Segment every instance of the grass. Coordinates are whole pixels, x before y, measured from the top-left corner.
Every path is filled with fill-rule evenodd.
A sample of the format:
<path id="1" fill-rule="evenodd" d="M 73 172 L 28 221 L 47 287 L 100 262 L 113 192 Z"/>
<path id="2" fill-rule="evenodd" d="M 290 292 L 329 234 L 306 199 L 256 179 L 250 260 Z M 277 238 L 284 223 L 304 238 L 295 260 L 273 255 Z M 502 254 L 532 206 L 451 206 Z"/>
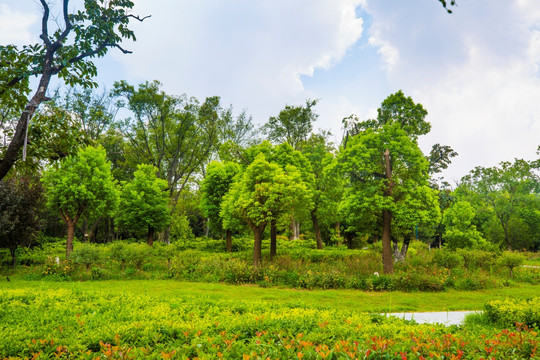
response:
<path id="1" fill-rule="evenodd" d="M 230 301 L 231 303 L 256 301 L 271 304 L 276 303 L 293 306 L 299 304 L 316 309 L 331 309 L 361 312 L 409 312 L 475 310 L 482 309 L 485 303 L 492 300 L 511 298 L 529 298 L 540 294 L 540 285 L 521 284 L 514 287 L 474 291 L 457 291 L 453 290 L 435 293 L 409 293 L 397 291 L 389 292 L 367 292 L 352 290 L 302 290 L 275 288 L 263 288 L 255 286 L 239 286 L 211 283 L 202 283 L 180 282 L 172 280 L 141 280 L 70 282 L 26 281 L 16 277 L 10 282 L 3 282 L 1 288 L 10 289 L 59 290 L 59 289 L 74 290 L 78 292 L 98 292 L 120 295 L 127 293 L 134 294 L 141 294 L 159 298 L 184 298 L 190 300 L 197 299 L 204 302 L 223 301 Z"/>

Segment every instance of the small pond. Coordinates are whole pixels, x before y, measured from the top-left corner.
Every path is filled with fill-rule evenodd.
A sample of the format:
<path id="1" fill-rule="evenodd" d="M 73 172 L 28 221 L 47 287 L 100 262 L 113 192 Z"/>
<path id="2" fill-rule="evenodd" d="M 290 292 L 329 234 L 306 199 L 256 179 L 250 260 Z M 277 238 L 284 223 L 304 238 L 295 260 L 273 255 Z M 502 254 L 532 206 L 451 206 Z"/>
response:
<path id="1" fill-rule="evenodd" d="M 440 323 L 448 326 L 451 325 L 461 325 L 466 315 L 470 313 L 480 312 L 478 311 L 451 311 L 447 312 L 425 312 L 403 313 L 390 313 L 384 314 L 388 316 L 393 316 L 401 319 L 410 320 L 414 320 L 418 323 Z"/>

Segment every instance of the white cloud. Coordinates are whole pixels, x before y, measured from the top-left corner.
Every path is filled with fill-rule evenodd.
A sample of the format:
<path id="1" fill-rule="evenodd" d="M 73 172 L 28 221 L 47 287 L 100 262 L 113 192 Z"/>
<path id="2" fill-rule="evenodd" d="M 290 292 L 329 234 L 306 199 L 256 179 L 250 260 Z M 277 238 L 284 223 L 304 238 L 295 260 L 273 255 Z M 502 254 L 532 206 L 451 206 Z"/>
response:
<path id="1" fill-rule="evenodd" d="M 161 79 L 168 91 L 176 93 L 184 92 L 199 97 L 221 95 L 224 100 L 240 108 L 248 107 L 258 121 L 266 121 L 268 116 L 276 114 L 286 103 L 302 103 L 307 96 L 300 78 L 301 74 L 311 76 L 316 68 L 329 68 L 344 56 L 348 48 L 358 40 L 362 33 L 362 20 L 356 16 L 356 8 L 360 2 L 356 0 L 335 0 L 261 1 L 241 0 L 227 1 L 211 0 L 163 1 L 158 4 L 154 1 L 146 0 L 137 2 L 137 12 L 143 14 L 151 13 L 152 17 L 137 27 L 138 42 L 129 47 L 134 50 L 134 55 L 117 57 L 118 61 L 128 65 L 129 71 L 142 79 Z"/>
<path id="2" fill-rule="evenodd" d="M 36 36 L 30 32 L 30 28 L 39 20 L 39 16 L 35 14 L 12 10 L 8 4 L 0 4 L 0 44 L 14 44 L 18 45 L 30 43 L 36 41 Z"/>
<path id="3" fill-rule="evenodd" d="M 503 160 L 511 160 L 515 157 L 532 159 L 540 142 L 540 81 L 538 69 L 540 62 L 540 12 L 535 0 L 523 0 L 493 4 L 460 2 L 453 15 L 448 15 L 439 8 L 437 12 L 419 11 L 419 6 L 427 6 L 427 2 L 416 1 L 406 4 L 391 0 L 390 6 L 371 0 L 365 7 L 373 17 L 373 26 L 368 30 L 375 39 L 369 42 L 378 47 L 383 59 L 386 48 L 394 48 L 399 55 L 387 70 L 388 81 L 397 89 L 401 88 L 416 101 L 422 103 L 429 112 L 428 120 L 432 123 L 432 131 L 421 143 L 425 151 L 429 151 L 432 144 L 436 142 L 451 146 L 460 154 L 444 175 L 450 180 L 458 180 L 475 166 L 492 166 Z"/>

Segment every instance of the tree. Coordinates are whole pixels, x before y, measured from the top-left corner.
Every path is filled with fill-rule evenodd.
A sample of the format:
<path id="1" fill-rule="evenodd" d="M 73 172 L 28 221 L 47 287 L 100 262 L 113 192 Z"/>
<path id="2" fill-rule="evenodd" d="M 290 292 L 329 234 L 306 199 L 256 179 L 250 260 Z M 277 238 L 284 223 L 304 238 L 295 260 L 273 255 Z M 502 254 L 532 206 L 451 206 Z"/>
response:
<path id="1" fill-rule="evenodd" d="M 157 170 L 154 166 L 146 164 L 140 164 L 134 174 L 134 179 L 124 185 L 121 194 L 119 213 L 120 211 L 119 222 L 125 226 L 137 229 L 147 229 L 147 245 L 153 246 L 155 232 L 163 230 L 169 225 L 170 217 L 168 206 L 169 199 L 167 191 L 167 181 L 157 178 Z"/>
<path id="2" fill-rule="evenodd" d="M 534 201 L 529 201 L 531 195 L 536 197 L 540 188 L 540 178 L 536 172 L 538 168 L 538 162 L 518 159 L 513 162 L 501 162 L 499 167 L 483 168 L 485 167 L 477 167 L 473 170 L 461 180 L 461 186 L 469 188 L 487 207 L 495 216 L 503 232 L 503 240 L 509 250 L 515 249 L 515 242 L 511 233 L 511 225 L 519 219 L 520 208 L 528 205 L 538 203 Z"/>
<path id="3" fill-rule="evenodd" d="M 218 148 L 219 133 L 224 121 L 219 97 L 209 97 L 201 105 L 196 99 L 185 96 L 171 96 L 160 90 L 161 85 L 158 81 L 142 83 L 137 89 L 124 81 L 115 84 L 113 92 L 119 100 L 119 106 L 128 108 L 134 116 L 125 120 L 122 129 L 124 135 L 127 139 L 129 145 L 125 149 L 125 157 L 128 165 L 134 167 L 138 164 L 143 163 L 151 164 L 156 167 L 160 178 L 167 180 L 172 213 L 177 204 L 180 194 L 197 173 L 200 172 L 211 156 Z M 168 242 L 168 230 L 164 239 Z"/>
<path id="4" fill-rule="evenodd" d="M 266 161 L 265 155 L 261 153 L 255 159 L 236 179 L 222 204 L 220 215 L 223 219 L 223 225 L 226 229 L 239 217 L 245 221 L 254 234 L 254 244 L 253 263 L 255 267 L 259 266 L 262 259 L 262 241 L 263 233 L 267 225 L 273 221 L 289 224 L 296 208 L 304 205 L 309 207 L 310 192 L 301 180 L 301 175 L 295 167 L 290 165 L 283 169 L 277 164 Z"/>
<path id="5" fill-rule="evenodd" d="M 40 183 L 32 179 L 26 178 L 11 178 L 0 182 L 0 248 L 4 248 L 9 249 L 12 259 L 12 266 L 15 267 L 17 261 L 16 256 L 18 247 L 24 245 L 30 245 L 33 238 L 41 228 L 40 212 L 43 201 L 43 189 Z"/>
<path id="6" fill-rule="evenodd" d="M 230 227 L 224 228 L 220 213 L 221 205 L 225 196 L 229 191 L 235 177 L 240 171 L 240 165 L 233 163 L 224 163 L 213 161 L 207 166 L 206 175 L 201 185 L 202 196 L 200 206 L 203 213 L 209 220 L 209 226 L 215 231 L 220 232 L 224 230 L 226 233 L 226 248 L 228 252 L 232 251 L 232 231 L 235 227 Z"/>
<path id="7" fill-rule="evenodd" d="M 270 117 L 269 121 L 262 127 L 262 131 L 266 134 L 269 140 L 278 144 L 285 142 L 289 143 L 294 149 L 298 150 L 301 146 L 303 142 L 307 140 L 313 128 L 313 123 L 319 116 L 313 112 L 312 108 L 317 104 L 317 100 L 307 100 L 305 106 L 294 106 L 286 105 L 285 109 L 281 110 L 277 117 Z"/>
<path id="8" fill-rule="evenodd" d="M 357 123 L 348 124 L 349 128 L 340 157 L 342 169 L 350 176 L 351 184 L 345 194 L 345 203 L 349 208 L 344 209 L 360 221 L 364 221 L 378 213 L 382 223 L 383 265 L 384 273 L 393 273 L 392 242 L 394 246 L 394 257 L 398 260 L 403 259 L 407 251 L 409 240 L 405 235 L 401 253 L 398 249 L 397 238 L 412 230 L 415 225 L 435 223 L 441 217 L 435 192 L 428 185 L 428 173 L 429 163 L 419 148 L 417 141 L 418 136 L 428 133 L 431 125 L 423 120 L 428 113 L 420 104 L 416 104 L 400 91 L 386 98 L 378 110 L 378 119 Z M 352 217 L 349 222 L 356 221 Z M 349 133 L 353 135 L 349 140 Z"/>
<path id="9" fill-rule="evenodd" d="M 82 215 L 98 214 L 108 216 L 114 213 L 118 200 L 118 194 L 111 170 L 111 164 L 107 161 L 105 151 L 101 146 L 95 147 L 88 146 L 80 149 L 75 156 L 68 156 L 45 172 L 42 179 L 45 189 L 48 207 L 59 213 L 67 228 L 66 257 L 69 257 L 72 251 L 76 225 Z"/>
<path id="10" fill-rule="evenodd" d="M 21 111 L 13 137 L 0 163 L 0 180 L 4 178 L 17 159 L 18 153 L 25 143 L 28 124 L 32 116 L 41 103 L 50 99 L 45 95 L 51 80 L 55 75 L 69 85 L 80 85 L 84 87 L 93 87 L 97 85 L 91 79 L 98 73 L 92 59 L 104 56 L 110 48 L 116 48 L 125 53 L 131 53 L 120 45 L 124 38 L 135 40 L 134 32 L 128 28 L 131 18 L 141 21 L 145 19 L 129 13 L 134 4 L 131 0 L 112 0 L 108 1 L 88 0 L 84 2 L 84 10 L 69 14 L 69 0 L 62 0 L 62 16 L 51 16 L 51 10 L 46 0 L 40 0 L 43 10 L 41 26 L 40 43 L 19 48 L 14 45 L 0 46 L 0 103 L 4 106 L 16 108 Z M 31 77 L 39 77 L 36 93 L 29 99 Z M 49 28 L 51 23 L 58 24 L 56 29 Z"/>
<path id="11" fill-rule="evenodd" d="M 483 241 L 481 233 L 478 231 L 473 223 L 475 212 L 471 204 L 465 201 L 457 201 L 446 211 L 443 222 L 446 227 L 444 234 L 445 243 L 450 249 L 465 248 L 470 248 L 476 245 L 476 247 Z"/>
<path id="12" fill-rule="evenodd" d="M 316 240 L 317 248 L 322 250 L 323 244 L 320 226 L 320 219 L 321 215 L 325 222 L 338 223 L 338 208 L 343 188 L 343 179 L 335 169 L 335 158 L 333 146 L 328 143 L 326 135 L 331 134 L 312 134 L 302 147 L 302 152 L 310 163 L 314 179 L 313 188 L 313 202 L 314 206 L 310 213 Z"/>

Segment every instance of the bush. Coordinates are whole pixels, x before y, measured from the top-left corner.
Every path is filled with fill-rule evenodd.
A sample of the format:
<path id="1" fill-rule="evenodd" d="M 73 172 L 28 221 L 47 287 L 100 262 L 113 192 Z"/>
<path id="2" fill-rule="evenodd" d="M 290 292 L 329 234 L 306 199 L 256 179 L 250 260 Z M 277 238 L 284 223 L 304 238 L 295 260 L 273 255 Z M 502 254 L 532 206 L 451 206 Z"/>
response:
<path id="1" fill-rule="evenodd" d="M 499 266 L 503 267 L 507 267 L 510 271 L 510 278 L 513 278 L 513 269 L 516 267 L 521 265 L 525 261 L 525 257 L 519 253 L 517 252 L 513 252 L 505 251 L 498 260 L 498 262 Z"/>
<path id="2" fill-rule="evenodd" d="M 491 323 L 503 326 L 513 326 L 517 323 L 525 324 L 530 327 L 540 327 L 540 297 L 536 297 L 531 299 L 523 300 L 510 299 L 490 301 L 484 307 L 486 316 Z"/>
<path id="3" fill-rule="evenodd" d="M 447 269 L 451 269 L 463 266 L 464 261 L 463 257 L 459 254 L 453 251 L 451 251 L 445 248 L 445 249 L 434 250 L 433 260 L 432 261 L 439 266 L 443 267 Z"/>
<path id="4" fill-rule="evenodd" d="M 70 257 L 74 264 L 85 265 L 87 273 L 89 271 L 91 266 L 96 263 L 100 260 L 101 253 L 99 248 L 95 245 L 90 244 L 86 243 L 82 243 L 75 248 Z"/>
<path id="5" fill-rule="evenodd" d="M 492 265 L 497 255 L 494 252 L 478 250 L 460 249 L 456 252 L 463 258 L 464 267 L 470 270 L 483 269 L 489 269 Z"/>

